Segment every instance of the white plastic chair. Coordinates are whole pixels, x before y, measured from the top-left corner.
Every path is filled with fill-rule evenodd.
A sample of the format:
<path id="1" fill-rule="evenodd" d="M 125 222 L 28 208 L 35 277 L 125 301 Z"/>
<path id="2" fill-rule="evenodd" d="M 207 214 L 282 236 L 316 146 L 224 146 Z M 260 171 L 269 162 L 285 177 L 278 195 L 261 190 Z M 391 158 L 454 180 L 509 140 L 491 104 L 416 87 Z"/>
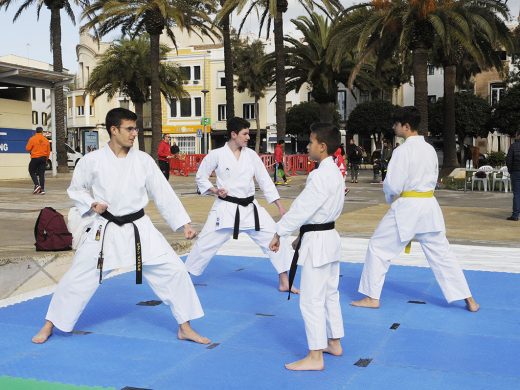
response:
<path id="1" fill-rule="evenodd" d="M 480 183 L 482 183 L 484 191 L 487 191 L 489 182 L 489 175 L 493 172 L 493 168 L 488 165 L 486 165 L 481 167 L 473 174 L 472 179 L 472 192 L 474 189 L 474 185 L 476 181 L 477 185 L 477 189 L 480 189 Z M 487 175 L 486 176 L 485 178 L 480 178 L 476 176 L 477 172 L 479 172 L 479 171 L 483 172 Z"/>
<path id="2" fill-rule="evenodd" d="M 495 188 L 497 181 L 499 185 L 499 191 L 502 191 L 502 187 L 504 187 L 504 192 L 509 192 L 509 188 L 511 187 L 511 180 L 510 175 L 506 166 L 505 166 L 501 168 L 500 168 L 499 172 L 494 172 L 493 175 L 493 186 L 492 190 L 495 191 Z"/>

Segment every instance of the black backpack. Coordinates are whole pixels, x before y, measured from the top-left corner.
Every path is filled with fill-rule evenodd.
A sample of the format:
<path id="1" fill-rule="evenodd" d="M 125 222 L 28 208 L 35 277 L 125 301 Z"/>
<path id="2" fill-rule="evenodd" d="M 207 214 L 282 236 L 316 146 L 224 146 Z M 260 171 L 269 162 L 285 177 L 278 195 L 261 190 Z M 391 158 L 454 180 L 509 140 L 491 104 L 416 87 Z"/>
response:
<path id="1" fill-rule="evenodd" d="M 72 245 L 72 235 L 68 230 L 63 215 L 62 215 L 54 209 L 50 207 L 46 207 L 41 210 L 34 227 L 35 245 L 37 251 L 57 251 L 70 250 Z"/>

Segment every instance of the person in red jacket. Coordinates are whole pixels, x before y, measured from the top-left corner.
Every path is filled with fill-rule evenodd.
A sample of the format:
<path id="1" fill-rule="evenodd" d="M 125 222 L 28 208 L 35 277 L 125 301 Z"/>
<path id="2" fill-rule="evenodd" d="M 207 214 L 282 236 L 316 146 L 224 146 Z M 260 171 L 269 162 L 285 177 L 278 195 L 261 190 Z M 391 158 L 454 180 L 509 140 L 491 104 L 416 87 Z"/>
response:
<path id="1" fill-rule="evenodd" d="M 279 178 L 283 179 L 283 184 L 287 184 L 287 179 L 284 171 L 283 160 L 283 150 L 284 140 L 280 139 L 275 147 L 274 154 L 275 159 L 274 180 L 275 184 L 282 184 Z"/>
<path id="2" fill-rule="evenodd" d="M 170 148 L 170 134 L 163 134 L 162 140 L 159 144 L 158 149 L 158 158 L 159 166 L 161 171 L 164 175 L 167 180 L 169 180 L 169 176 L 170 168 L 169 159 L 173 157 Z"/>

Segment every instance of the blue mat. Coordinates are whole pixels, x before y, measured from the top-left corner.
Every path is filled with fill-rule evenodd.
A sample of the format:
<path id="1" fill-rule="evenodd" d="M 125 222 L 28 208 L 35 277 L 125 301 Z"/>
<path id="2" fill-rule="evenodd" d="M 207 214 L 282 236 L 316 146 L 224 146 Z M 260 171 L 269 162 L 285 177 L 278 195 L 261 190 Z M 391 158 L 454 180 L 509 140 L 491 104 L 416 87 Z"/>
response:
<path id="1" fill-rule="evenodd" d="M 465 311 L 463 302 L 447 305 L 430 269 L 424 268 L 392 266 L 388 275 L 379 311 L 349 307 L 349 302 L 360 297 L 357 290 L 362 264 L 341 264 L 340 290 L 346 337 L 343 341 L 344 353 L 342 357 L 325 356 L 324 372 L 288 372 L 283 365 L 307 354 L 304 327 L 299 310 L 297 295 L 288 302 L 286 294 L 277 292 L 277 275 L 266 259 L 217 256 L 202 276 L 193 279 L 206 314 L 204 318 L 192 322 L 195 328 L 218 344 L 214 348 L 176 340 L 176 324 L 166 305 L 138 306 L 138 302 L 158 299 L 147 285 L 136 286 L 134 273 L 129 273 L 104 281 L 78 322 L 75 330 L 93 333 L 69 335 L 57 332 L 45 345 L 34 345 L 29 340 L 42 324 L 51 297 L 43 297 L 0 309 L 0 389 L 3 377 L 31 379 L 80 386 L 98 386 L 120 389 L 127 387 L 154 389 L 215 388 L 220 389 L 311 388 L 352 389 L 518 389 L 520 382 L 520 274 L 469 271 L 465 273 L 473 293 L 481 305 L 481 311 L 475 314 Z M 372 359 L 366 368 L 353 365 L 360 359 Z M 411 300 L 426 302 L 422 304 L 407 303 Z"/>

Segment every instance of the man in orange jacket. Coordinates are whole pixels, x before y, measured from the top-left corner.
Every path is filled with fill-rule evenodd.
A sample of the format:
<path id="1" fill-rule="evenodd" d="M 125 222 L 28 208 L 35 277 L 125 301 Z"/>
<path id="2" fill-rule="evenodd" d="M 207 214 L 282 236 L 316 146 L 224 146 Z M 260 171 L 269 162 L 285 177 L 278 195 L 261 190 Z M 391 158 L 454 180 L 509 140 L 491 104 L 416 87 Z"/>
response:
<path id="1" fill-rule="evenodd" d="M 34 184 L 33 194 L 45 194 L 44 183 L 45 185 L 45 171 L 46 163 L 50 155 L 50 144 L 46 137 L 43 134 L 43 127 L 36 127 L 36 133 L 27 142 L 26 149 L 31 155 L 31 160 L 28 169 L 32 180 Z"/>

